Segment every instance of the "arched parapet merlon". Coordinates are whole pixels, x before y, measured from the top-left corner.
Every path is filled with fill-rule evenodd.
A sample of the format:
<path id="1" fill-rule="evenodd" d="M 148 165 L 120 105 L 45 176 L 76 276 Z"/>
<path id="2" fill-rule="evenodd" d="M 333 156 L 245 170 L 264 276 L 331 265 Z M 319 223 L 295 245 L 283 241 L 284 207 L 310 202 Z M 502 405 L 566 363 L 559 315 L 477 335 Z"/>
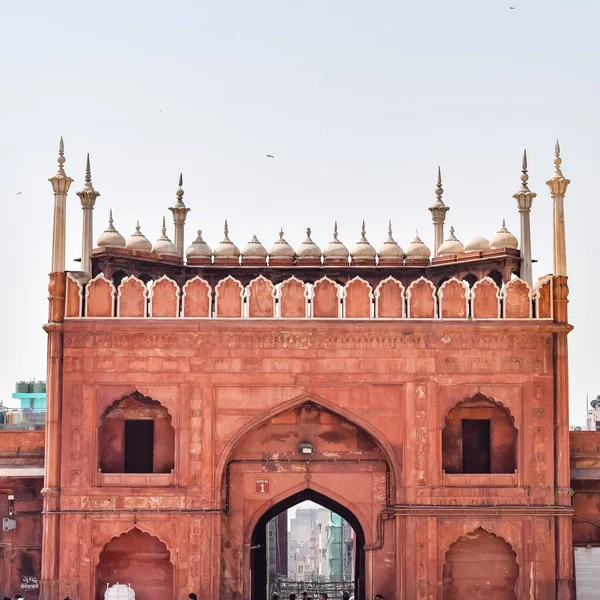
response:
<path id="1" fill-rule="evenodd" d="M 122 410 L 130 410 L 149 409 L 161 416 L 168 419 L 170 424 L 172 420 L 172 416 L 168 408 L 159 401 L 143 394 L 136 390 L 119 398 L 114 401 L 103 410 L 100 416 L 100 424 L 104 419 L 109 418 L 117 411 Z"/>
<path id="2" fill-rule="evenodd" d="M 406 318 L 406 308 L 405 289 L 402 283 L 390 275 L 379 283 L 376 288 L 374 293 L 375 303 L 375 318 Z"/>
<path id="3" fill-rule="evenodd" d="M 83 285 L 73 273 L 67 272 L 66 283 L 65 318 L 81 317 L 83 314 Z"/>
<path id="4" fill-rule="evenodd" d="M 500 307 L 500 289 L 493 279 L 489 277 L 485 277 L 476 282 L 472 287 L 470 295 L 471 299 L 471 315 L 473 319 L 499 319 L 501 314 Z"/>
<path id="5" fill-rule="evenodd" d="M 117 290 L 117 317 L 138 318 L 146 317 L 147 311 L 147 307 L 148 289 L 144 282 L 133 275 L 122 278 Z"/>
<path id="6" fill-rule="evenodd" d="M 86 300 L 85 305 L 85 317 L 113 317 L 116 292 L 113 282 L 106 278 L 103 273 L 100 273 L 88 282 L 86 286 L 85 296 Z"/>
<path id="7" fill-rule="evenodd" d="M 441 319 L 464 319 L 468 317 L 469 313 L 468 301 L 469 291 L 468 283 L 453 277 L 443 283 L 440 287 L 437 294 L 439 299 L 439 311 Z"/>
<path id="8" fill-rule="evenodd" d="M 290 277 L 278 285 L 279 306 L 279 318 L 305 318 L 309 317 L 309 307 L 308 300 L 309 292 L 308 288 L 304 282 L 294 276 Z"/>
<path id="9" fill-rule="evenodd" d="M 365 538 L 365 545 L 373 544 L 374 538 L 374 533 L 372 525 L 358 506 L 336 492 L 313 481 L 309 483 L 300 484 L 289 488 L 277 495 L 272 497 L 258 508 L 251 516 L 247 523 L 244 533 L 244 543 L 249 545 L 254 529 L 264 515 L 279 504 L 284 504 L 286 499 L 297 496 L 306 496 L 306 499 L 314 501 L 327 508 L 327 499 L 343 507 L 354 516 L 361 528 Z M 314 498 L 310 491 L 315 491 Z"/>
<path id="10" fill-rule="evenodd" d="M 340 285 L 326 275 L 314 282 L 312 293 L 312 318 L 340 318 Z"/>
<path id="11" fill-rule="evenodd" d="M 535 311 L 535 316 L 540 319 L 553 319 L 553 287 L 552 283 L 553 277 L 550 275 L 540 278 L 534 287 L 533 292 Z"/>
<path id="12" fill-rule="evenodd" d="M 373 297 L 373 292 L 371 284 L 359 276 L 356 276 L 348 281 L 342 289 L 342 295 L 343 317 L 355 319 L 367 319 L 372 317 Z"/>
<path id="13" fill-rule="evenodd" d="M 212 289 L 208 282 L 197 275 L 185 283 L 182 289 L 182 317 L 211 318 Z"/>
<path id="14" fill-rule="evenodd" d="M 166 275 L 152 282 L 149 292 L 149 316 L 155 318 L 174 318 L 179 316 L 179 311 L 180 289 L 177 283 Z"/>
<path id="15" fill-rule="evenodd" d="M 507 319 L 528 319 L 532 318 L 532 295 L 530 286 L 523 280 L 516 278 L 504 285 L 501 291 L 503 317 Z"/>
<path id="16" fill-rule="evenodd" d="M 249 282 L 246 288 L 246 293 L 248 309 L 248 318 L 274 318 L 276 313 L 276 289 L 275 285 L 261 274 Z"/>
<path id="17" fill-rule="evenodd" d="M 215 288 L 215 316 L 218 318 L 241 318 L 243 315 L 243 306 L 244 300 L 243 295 L 244 289 L 242 283 L 229 274 L 227 277 L 219 281 Z"/>
<path id="18" fill-rule="evenodd" d="M 366 432 L 376 443 L 384 455 L 390 471 L 390 489 L 394 490 L 397 482 L 401 481 L 401 469 L 393 447 L 381 432 L 370 423 L 358 415 L 340 406 L 329 401 L 317 394 L 306 392 L 281 403 L 265 411 L 241 427 L 237 432 L 225 445 L 219 458 L 215 472 L 215 488 L 219 498 L 225 476 L 226 468 L 237 446 L 246 435 L 278 416 L 309 402 L 325 410 L 338 416 Z"/>
<path id="19" fill-rule="evenodd" d="M 416 319 L 433 319 L 437 317 L 436 289 L 434 284 L 429 280 L 422 276 L 410 283 L 406 293 L 407 301 L 407 318 Z"/>
<path id="20" fill-rule="evenodd" d="M 477 393 L 467 398 L 461 400 L 452 405 L 442 416 L 441 425 L 444 426 L 450 414 L 455 410 L 461 408 L 467 408 L 483 406 L 500 409 L 509 416 L 514 426 L 518 429 L 515 418 L 510 409 L 501 402 L 478 391 Z"/>

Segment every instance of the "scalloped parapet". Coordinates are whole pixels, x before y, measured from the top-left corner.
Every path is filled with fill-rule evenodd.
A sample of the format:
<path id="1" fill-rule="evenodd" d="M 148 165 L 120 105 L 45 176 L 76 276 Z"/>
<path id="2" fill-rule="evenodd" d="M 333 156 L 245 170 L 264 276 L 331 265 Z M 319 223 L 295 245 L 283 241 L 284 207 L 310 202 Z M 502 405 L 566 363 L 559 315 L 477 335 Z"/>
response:
<path id="1" fill-rule="evenodd" d="M 110 317 L 114 316 L 114 303 L 116 295 L 114 284 L 101 273 L 94 278 L 90 280 L 86 286 L 86 293 L 85 316 L 90 317 Z"/>
<path id="2" fill-rule="evenodd" d="M 312 316 L 315 318 L 339 318 L 340 309 L 339 292 L 339 285 L 328 277 L 324 277 L 315 282 L 313 289 L 312 310 Z"/>
<path id="3" fill-rule="evenodd" d="M 243 315 L 243 295 L 244 289 L 242 283 L 231 276 L 229 276 L 219 282 L 215 288 L 215 316 L 218 318 L 241 318 Z"/>
<path id="4" fill-rule="evenodd" d="M 248 317 L 253 318 L 271 318 L 275 317 L 276 305 L 276 289 L 274 284 L 263 276 L 260 275 L 248 284 L 246 290 L 248 305 Z"/>
<path id="5" fill-rule="evenodd" d="M 308 289 L 305 283 L 293 276 L 279 284 L 279 316 L 282 318 L 306 318 L 308 315 Z"/>
<path id="6" fill-rule="evenodd" d="M 372 314 L 373 296 L 372 286 L 368 282 L 357 276 L 345 284 L 343 291 L 343 301 L 344 317 L 349 318 L 366 319 L 371 318 Z"/>
<path id="7" fill-rule="evenodd" d="M 182 317 L 210 318 L 211 314 L 211 303 L 212 291 L 208 282 L 196 275 L 195 277 L 187 281 L 183 287 L 182 302 Z"/>

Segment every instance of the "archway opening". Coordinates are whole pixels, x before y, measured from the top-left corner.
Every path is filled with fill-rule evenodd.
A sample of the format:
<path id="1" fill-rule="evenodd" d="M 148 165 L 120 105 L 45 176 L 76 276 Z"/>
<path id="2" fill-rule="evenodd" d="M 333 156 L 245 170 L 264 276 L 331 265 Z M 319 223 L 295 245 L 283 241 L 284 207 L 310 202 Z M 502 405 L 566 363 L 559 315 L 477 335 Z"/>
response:
<path id="1" fill-rule="evenodd" d="M 517 589 L 519 569 L 515 553 L 509 543 L 481 528 L 461 538 L 451 545 L 447 553 L 443 571 L 443 600 L 462 600 L 466 598 L 473 600 L 517 600 Z"/>
<path id="2" fill-rule="evenodd" d="M 170 560 L 170 553 L 165 544 L 156 537 L 135 527 L 106 544 L 100 555 L 97 571 L 96 600 L 102 600 L 108 586 L 112 586 L 118 583 L 132 586 L 137 598 L 151 600 L 162 600 L 173 597 L 173 566 Z"/>
<path id="3" fill-rule="evenodd" d="M 341 598 L 344 591 L 356 600 L 364 600 L 364 532 L 356 516 L 344 506 L 322 494 L 310 489 L 306 489 L 289 497 L 268 509 L 254 527 L 251 544 L 251 600 L 272 600 L 274 592 L 282 600 L 294 592 L 298 600 L 302 600 L 302 592 L 306 591 L 314 600 L 318 599 L 320 593 L 327 593 L 329 598 Z"/>

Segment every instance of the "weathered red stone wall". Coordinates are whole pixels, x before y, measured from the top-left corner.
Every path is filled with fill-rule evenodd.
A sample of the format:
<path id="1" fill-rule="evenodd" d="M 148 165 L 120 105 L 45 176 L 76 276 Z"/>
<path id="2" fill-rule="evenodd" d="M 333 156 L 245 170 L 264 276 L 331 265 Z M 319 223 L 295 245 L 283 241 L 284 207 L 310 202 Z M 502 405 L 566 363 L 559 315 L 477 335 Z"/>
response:
<path id="1" fill-rule="evenodd" d="M 367 547 L 367 598 L 378 592 L 392 599 L 403 591 L 405 600 L 440 598 L 446 552 L 455 541 L 481 527 L 509 543 L 519 565 L 518 598 L 533 588 L 535 598 L 552 599 L 555 590 L 553 421 L 552 324 L 529 322 L 496 323 L 388 322 L 215 321 L 167 320 L 143 322 L 125 319 L 97 322 L 90 319 L 65 322 L 61 503 L 64 510 L 75 511 L 61 516 L 60 596 L 93 598 L 100 554 L 110 540 L 135 526 L 165 543 L 173 566 L 173 599 L 193 591 L 206 598 L 248 598 L 249 542 L 254 524 L 271 505 L 309 486 L 351 509 L 364 526 Z M 98 484 L 98 426 L 105 407 L 136 390 L 160 403 L 168 409 L 175 432 L 174 487 L 103 487 Z M 441 430 L 452 406 L 479 393 L 501 403 L 511 412 L 518 435 L 517 475 L 509 480 L 490 480 L 486 485 L 470 483 L 460 475 L 442 477 Z M 332 415 L 329 432 L 347 432 L 350 440 L 374 440 L 389 469 L 389 506 L 396 505 L 383 520 L 383 547 L 377 517 L 386 503 L 385 467 L 352 463 L 275 466 L 278 452 L 292 454 L 298 422 L 285 422 L 307 400 L 319 407 L 319 415 Z M 236 456 L 264 457 L 268 463 L 233 463 L 230 468 L 230 489 L 226 494 L 226 465 Z M 271 492 L 261 497 L 254 493 L 254 478 L 270 478 Z M 328 446 L 334 454 L 349 451 L 348 440 Z M 355 452 L 376 452 L 355 446 Z M 228 514 L 220 513 L 228 499 Z"/>

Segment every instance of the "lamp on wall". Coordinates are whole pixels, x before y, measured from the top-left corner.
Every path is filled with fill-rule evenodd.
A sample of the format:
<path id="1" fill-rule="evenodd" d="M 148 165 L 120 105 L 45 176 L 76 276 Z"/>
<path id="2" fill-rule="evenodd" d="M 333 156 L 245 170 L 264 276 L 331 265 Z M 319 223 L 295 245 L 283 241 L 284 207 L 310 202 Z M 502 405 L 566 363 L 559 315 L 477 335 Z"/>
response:
<path id="1" fill-rule="evenodd" d="M 309 442 L 301 442 L 298 447 L 298 452 L 301 454 L 312 454 L 313 452 L 313 447 L 311 443 Z"/>

